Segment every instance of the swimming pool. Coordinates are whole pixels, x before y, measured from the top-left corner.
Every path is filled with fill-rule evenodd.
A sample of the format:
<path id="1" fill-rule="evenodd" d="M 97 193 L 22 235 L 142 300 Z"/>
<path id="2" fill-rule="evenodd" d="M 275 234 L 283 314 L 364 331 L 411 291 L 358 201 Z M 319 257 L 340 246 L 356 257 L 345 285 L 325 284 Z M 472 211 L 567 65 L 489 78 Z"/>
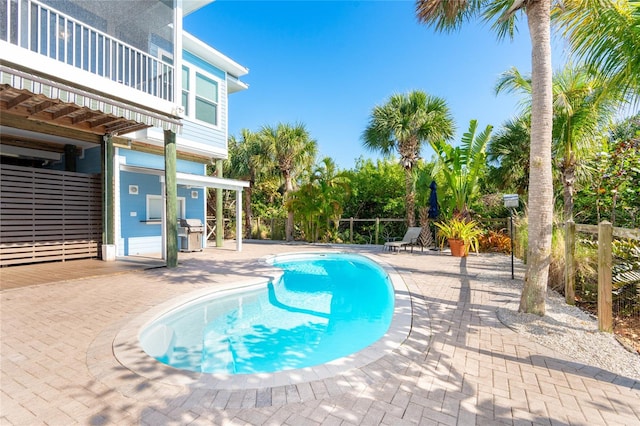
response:
<path id="1" fill-rule="evenodd" d="M 210 373 L 241 374 L 267 373 L 308 367 L 329 362 L 361 350 L 382 338 L 389 328 L 394 312 L 394 288 L 384 269 L 364 256 L 342 253 L 279 255 L 271 259 L 270 263 L 284 270 L 281 279 L 237 290 L 214 293 L 179 306 L 162 315 L 141 331 L 139 338 L 144 351 L 161 362 L 185 370 Z"/>

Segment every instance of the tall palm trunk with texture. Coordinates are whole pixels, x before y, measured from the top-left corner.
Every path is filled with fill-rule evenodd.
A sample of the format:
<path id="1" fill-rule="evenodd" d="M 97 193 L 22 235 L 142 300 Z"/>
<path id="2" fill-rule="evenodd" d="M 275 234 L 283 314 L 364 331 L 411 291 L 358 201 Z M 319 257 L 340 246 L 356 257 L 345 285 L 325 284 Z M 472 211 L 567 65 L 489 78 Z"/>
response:
<path id="1" fill-rule="evenodd" d="M 563 213 L 563 220 L 566 221 L 573 219 L 574 197 L 575 191 L 576 169 L 576 161 L 574 153 L 570 150 L 560 167 L 563 187 L 563 196 L 564 200 Z"/>
<path id="2" fill-rule="evenodd" d="M 287 218 L 285 230 L 285 237 L 287 242 L 293 241 L 294 225 L 294 213 L 293 209 L 289 208 L 287 214 Z M 293 184 L 291 174 L 286 171 L 284 176 L 285 180 L 285 204 L 288 196 L 293 192 Z"/>
<path id="3" fill-rule="evenodd" d="M 553 193 L 551 149 L 552 141 L 553 105 L 550 30 L 550 0 L 534 0 L 527 2 L 526 11 L 532 44 L 532 96 L 531 129 L 529 205 L 529 217 L 527 267 L 524 286 L 519 307 L 519 311 L 541 315 L 545 315 L 545 300 L 550 261 L 553 212 Z"/>
<path id="4" fill-rule="evenodd" d="M 415 226 L 415 199 L 414 182 L 412 168 L 408 167 L 405 167 L 405 199 L 407 219 L 407 226 L 411 227 Z"/>
<path id="5" fill-rule="evenodd" d="M 252 197 L 252 189 L 255 183 L 255 178 L 252 172 L 252 176 L 250 179 L 250 185 L 246 188 L 243 200 L 245 215 L 245 238 L 252 238 L 252 225 L 253 217 L 251 201 Z M 258 228 L 258 234 L 260 231 Z"/>

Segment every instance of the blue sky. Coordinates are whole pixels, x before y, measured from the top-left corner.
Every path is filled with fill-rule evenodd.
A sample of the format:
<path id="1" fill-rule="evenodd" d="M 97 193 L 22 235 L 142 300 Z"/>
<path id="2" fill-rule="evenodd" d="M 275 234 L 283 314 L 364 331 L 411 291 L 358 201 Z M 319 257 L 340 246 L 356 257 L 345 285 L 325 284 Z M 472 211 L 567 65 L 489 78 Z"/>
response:
<path id="1" fill-rule="evenodd" d="M 447 100 L 456 124 L 458 141 L 471 119 L 477 119 L 481 127 L 492 124 L 495 130 L 518 112 L 518 96 L 502 94 L 496 97 L 494 88 L 499 75 L 514 65 L 524 72 L 530 72 L 530 42 L 525 20 L 519 23 L 520 33 L 512 40 L 498 40 L 486 23 L 468 23 L 460 32 L 438 33 L 429 27 L 416 23 L 413 1 L 259 1 L 219 0 L 187 17 L 183 25 L 186 30 L 249 69 L 249 74 L 241 79 L 250 85 L 248 90 L 232 94 L 229 99 L 229 134 L 238 136 L 243 127 L 256 132 L 261 126 L 300 122 L 305 124 L 310 134 L 318 143 L 320 157 L 331 156 L 341 168 L 353 168 L 358 157 L 379 158 L 378 154 L 365 150 L 360 138 L 375 105 L 382 104 L 394 93 L 404 93 L 418 89 Z M 423 158 L 432 158 L 431 148 L 423 150 Z"/>

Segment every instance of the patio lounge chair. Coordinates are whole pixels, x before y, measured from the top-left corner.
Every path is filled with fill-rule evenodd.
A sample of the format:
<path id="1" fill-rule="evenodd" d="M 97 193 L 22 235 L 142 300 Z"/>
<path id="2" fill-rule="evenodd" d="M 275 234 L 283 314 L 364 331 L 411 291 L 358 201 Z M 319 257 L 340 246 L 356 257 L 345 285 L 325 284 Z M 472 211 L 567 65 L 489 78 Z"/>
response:
<path id="1" fill-rule="evenodd" d="M 411 246 L 416 244 L 417 240 L 420 235 L 422 228 L 420 227 L 408 227 L 407 231 L 401 241 L 389 241 L 384 244 L 383 250 L 395 251 L 397 252 L 403 246 L 406 251 L 407 246 Z"/>

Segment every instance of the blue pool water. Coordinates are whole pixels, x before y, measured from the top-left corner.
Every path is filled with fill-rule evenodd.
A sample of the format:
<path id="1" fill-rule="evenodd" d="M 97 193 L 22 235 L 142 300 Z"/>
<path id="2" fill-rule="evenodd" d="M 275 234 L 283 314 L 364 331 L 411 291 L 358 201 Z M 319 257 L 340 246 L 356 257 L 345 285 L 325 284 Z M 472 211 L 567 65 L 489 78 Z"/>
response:
<path id="1" fill-rule="evenodd" d="M 382 268 L 372 261 L 362 256 L 350 254 L 315 254 L 311 255 L 278 256 L 272 264 L 283 269 L 285 274 L 276 282 L 223 296 L 215 295 L 164 315 L 143 330 L 140 337 L 143 348 L 147 353 L 162 362 L 178 368 L 194 371 L 212 373 L 246 374 L 296 369 L 325 363 L 361 350 L 381 338 L 386 332 L 391 322 L 394 306 L 394 294 L 392 284 Z"/>

